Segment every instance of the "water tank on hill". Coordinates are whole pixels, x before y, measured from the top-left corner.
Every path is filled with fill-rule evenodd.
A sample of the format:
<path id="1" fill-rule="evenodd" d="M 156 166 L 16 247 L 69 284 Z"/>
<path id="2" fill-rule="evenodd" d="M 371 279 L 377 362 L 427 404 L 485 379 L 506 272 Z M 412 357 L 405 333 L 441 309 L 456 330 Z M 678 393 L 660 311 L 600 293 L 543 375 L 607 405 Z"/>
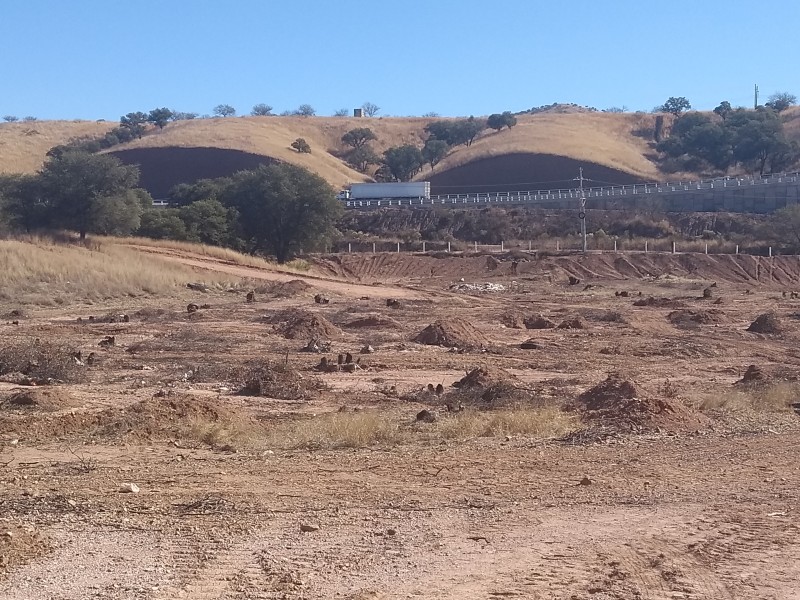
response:
<path id="1" fill-rule="evenodd" d="M 355 108 L 353 111 L 353 116 L 357 118 L 361 118 L 363 115 L 363 109 L 361 108 Z"/>

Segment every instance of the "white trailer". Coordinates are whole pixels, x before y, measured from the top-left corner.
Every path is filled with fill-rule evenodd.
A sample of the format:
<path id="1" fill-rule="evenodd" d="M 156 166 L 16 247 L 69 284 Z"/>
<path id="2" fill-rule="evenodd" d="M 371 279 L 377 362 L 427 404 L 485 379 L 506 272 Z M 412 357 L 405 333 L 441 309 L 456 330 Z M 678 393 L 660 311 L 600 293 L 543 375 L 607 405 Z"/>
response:
<path id="1" fill-rule="evenodd" d="M 388 199 L 411 198 L 419 198 L 430 199 L 430 182 L 395 182 L 393 183 L 360 183 L 352 184 L 345 199 L 358 200 L 373 200 Z"/>

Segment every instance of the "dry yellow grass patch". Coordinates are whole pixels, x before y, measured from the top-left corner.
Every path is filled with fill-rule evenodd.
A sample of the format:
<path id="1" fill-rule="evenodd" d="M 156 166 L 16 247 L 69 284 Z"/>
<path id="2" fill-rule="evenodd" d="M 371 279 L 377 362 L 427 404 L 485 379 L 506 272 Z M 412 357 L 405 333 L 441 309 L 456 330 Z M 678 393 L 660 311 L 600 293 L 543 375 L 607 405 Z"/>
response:
<path id="1" fill-rule="evenodd" d="M 205 272 L 200 275 L 193 269 L 161 260 L 122 246 L 98 244 L 93 250 L 77 246 L 58 244 L 44 238 L 30 238 L 26 241 L 12 240 L 0 240 L 0 302 L 9 304 L 51 306 L 74 302 L 94 302 L 123 297 L 176 295 L 190 281 L 205 280 L 210 284 L 231 285 L 239 280 L 233 277 Z"/>
<path id="2" fill-rule="evenodd" d="M 46 153 L 53 147 L 65 143 L 74 138 L 87 137 L 101 137 L 119 123 L 84 121 L 36 121 L 30 122 L 0 123 L 0 173 L 33 173 L 41 167 L 46 157 Z"/>
<path id="3" fill-rule="evenodd" d="M 188 439 L 195 440 L 214 448 L 223 448 L 228 447 L 232 449 L 251 448 L 259 446 L 264 441 L 264 430 L 245 418 L 238 418 L 232 417 L 219 420 L 212 420 L 196 416 L 185 423 L 184 436 Z"/>
<path id="4" fill-rule="evenodd" d="M 577 429 L 579 425 L 575 417 L 564 412 L 556 407 L 544 407 L 540 408 L 526 408 L 490 411 L 465 411 L 439 421 L 436 427 L 438 435 L 447 439 L 462 439 L 508 435 L 520 435 L 543 438 L 562 436 Z"/>
<path id="5" fill-rule="evenodd" d="M 781 382 L 772 384 L 744 389 L 727 391 L 704 398 L 700 406 L 702 411 L 724 411 L 741 412 L 745 411 L 762 412 L 787 412 L 791 410 L 790 404 L 800 401 L 800 384 L 789 382 Z"/>
<path id="6" fill-rule="evenodd" d="M 295 448 L 356 448 L 369 446 L 376 443 L 397 443 L 404 437 L 398 425 L 389 415 L 373 410 L 356 412 L 330 413 L 297 423 L 290 429 L 275 433 L 275 442 L 281 446 Z"/>

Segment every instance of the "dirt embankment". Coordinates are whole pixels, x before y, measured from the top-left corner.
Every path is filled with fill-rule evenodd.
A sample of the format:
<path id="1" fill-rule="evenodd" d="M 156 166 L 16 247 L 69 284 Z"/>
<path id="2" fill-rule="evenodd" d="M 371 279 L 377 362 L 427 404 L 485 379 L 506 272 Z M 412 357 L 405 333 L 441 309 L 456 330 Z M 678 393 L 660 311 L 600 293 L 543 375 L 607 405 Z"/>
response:
<path id="1" fill-rule="evenodd" d="M 355 253 L 314 258 L 315 270 L 350 280 L 398 280 L 434 277 L 452 278 L 521 277 L 545 277 L 557 282 L 572 276 L 582 280 L 601 279 L 612 280 L 668 278 L 677 278 L 745 284 L 773 285 L 779 287 L 797 283 L 800 279 L 800 261 L 795 257 L 782 256 L 770 258 L 745 255 L 723 255 L 651 253 L 631 254 L 604 253 L 585 256 L 539 256 L 523 253 L 493 255 L 501 264 L 490 271 L 487 266 L 486 256 L 479 254 L 449 255 L 414 255 L 402 253 L 362 254 Z"/>

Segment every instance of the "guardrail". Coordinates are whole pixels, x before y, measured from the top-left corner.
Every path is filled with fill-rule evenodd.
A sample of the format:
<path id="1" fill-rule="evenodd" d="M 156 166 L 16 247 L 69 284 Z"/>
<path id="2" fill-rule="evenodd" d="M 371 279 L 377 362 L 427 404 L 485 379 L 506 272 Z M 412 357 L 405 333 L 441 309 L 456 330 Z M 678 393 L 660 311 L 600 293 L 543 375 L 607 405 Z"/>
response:
<path id="1" fill-rule="evenodd" d="M 542 203 L 559 200 L 580 199 L 582 194 L 578 188 L 563 189 L 457 194 L 433 195 L 429 198 L 418 197 L 414 198 L 351 199 L 342 201 L 345 208 L 368 208 L 414 206 L 459 205 L 496 203 L 503 204 L 513 204 Z M 632 184 L 628 185 L 585 188 L 583 194 L 587 199 L 605 197 L 615 197 L 694 192 L 706 190 L 723 190 L 765 185 L 788 184 L 800 184 L 800 172 L 794 172 L 752 177 L 725 177 L 698 181 Z"/>

